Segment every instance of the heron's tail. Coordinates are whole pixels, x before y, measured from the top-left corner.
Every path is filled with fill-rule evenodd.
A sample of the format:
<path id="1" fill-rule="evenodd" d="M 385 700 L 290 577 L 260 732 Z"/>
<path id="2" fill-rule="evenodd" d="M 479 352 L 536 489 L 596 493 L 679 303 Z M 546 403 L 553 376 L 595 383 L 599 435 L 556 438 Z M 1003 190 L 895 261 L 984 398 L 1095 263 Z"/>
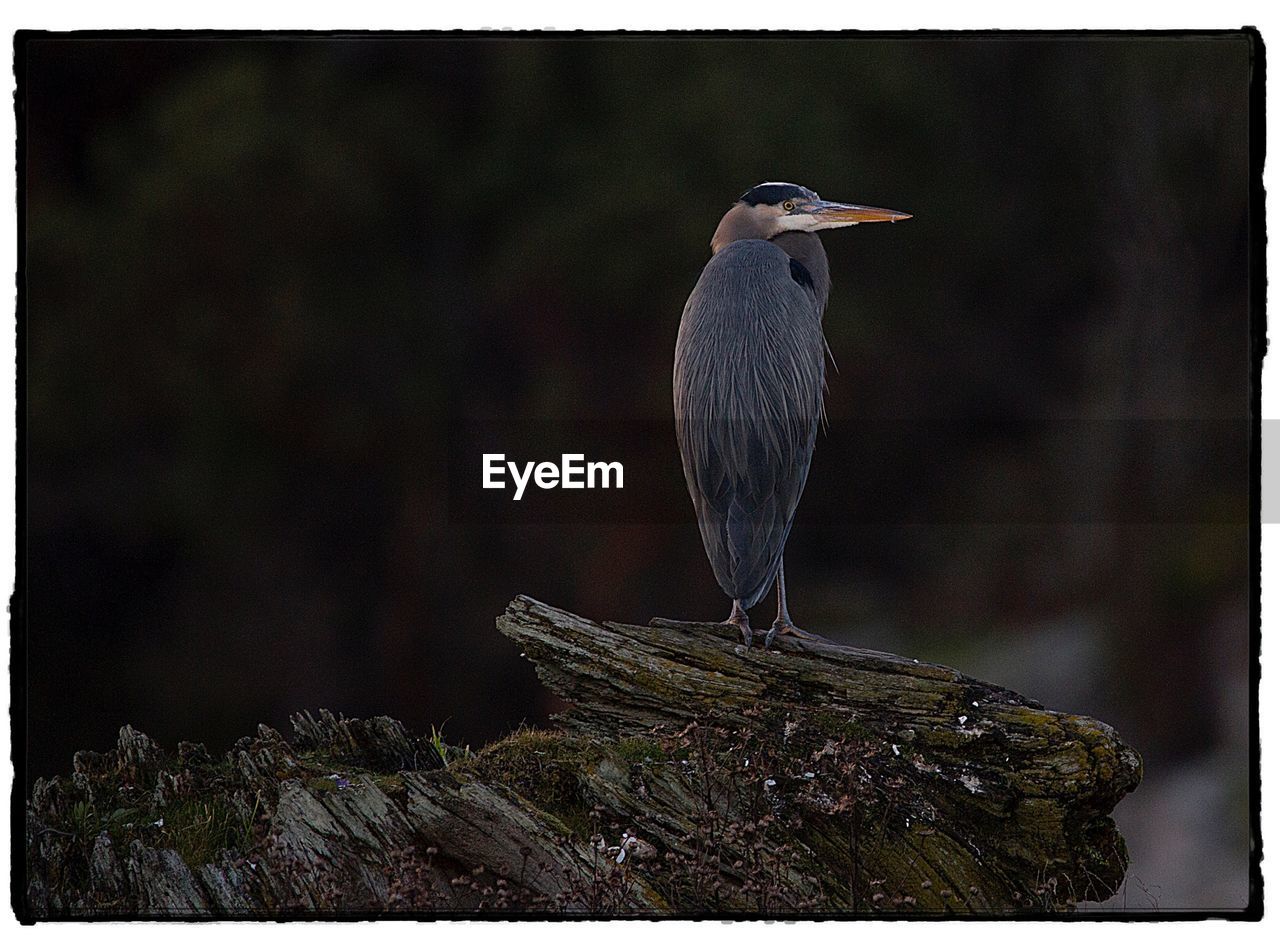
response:
<path id="1" fill-rule="evenodd" d="M 755 605 L 768 593 L 776 577 L 785 538 L 777 545 L 760 531 L 760 515 L 757 509 L 744 506 L 734 499 L 730 504 L 725 523 L 725 536 L 729 570 L 719 579 L 721 586 L 731 598 L 738 599 L 745 609 Z"/>

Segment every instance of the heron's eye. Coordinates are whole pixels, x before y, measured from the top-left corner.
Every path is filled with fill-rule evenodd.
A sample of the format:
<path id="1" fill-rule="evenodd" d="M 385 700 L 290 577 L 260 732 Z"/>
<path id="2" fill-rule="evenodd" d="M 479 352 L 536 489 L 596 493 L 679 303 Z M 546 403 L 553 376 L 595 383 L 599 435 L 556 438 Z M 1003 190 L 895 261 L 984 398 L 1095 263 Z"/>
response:
<path id="1" fill-rule="evenodd" d="M 796 206 L 796 202 L 789 200 L 782 202 L 782 209 L 787 212 L 794 210 Z"/>

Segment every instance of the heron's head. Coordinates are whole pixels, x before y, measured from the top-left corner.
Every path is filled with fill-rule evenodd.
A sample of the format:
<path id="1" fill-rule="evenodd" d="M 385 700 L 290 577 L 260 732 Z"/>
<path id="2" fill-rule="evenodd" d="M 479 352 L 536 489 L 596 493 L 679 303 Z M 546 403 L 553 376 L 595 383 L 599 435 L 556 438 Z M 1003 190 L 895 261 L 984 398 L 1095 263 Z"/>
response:
<path id="1" fill-rule="evenodd" d="M 712 240 L 713 254 L 732 242 L 744 239 L 770 239 L 787 232 L 812 232 L 855 225 L 865 222 L 891 222 L 911 218 L 909 214 L 887 209 L 822 200 L 813 190 L 795 184 L 780 182 L 758 184 L 743 193 L 723 218 Z"/>

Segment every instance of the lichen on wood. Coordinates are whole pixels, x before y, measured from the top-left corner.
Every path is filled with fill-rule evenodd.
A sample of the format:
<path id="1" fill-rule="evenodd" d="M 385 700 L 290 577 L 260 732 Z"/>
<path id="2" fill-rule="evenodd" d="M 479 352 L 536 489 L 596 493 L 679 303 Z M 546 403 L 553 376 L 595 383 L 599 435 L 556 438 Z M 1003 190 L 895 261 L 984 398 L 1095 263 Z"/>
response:
<path id="1" fill-rule="evenodd" d="M 1141 779 L 1141 760 L 1106 724 L 1048 710 L 1024 697 L 941 666 L 830 644 L 781 638 L 776 650 L 746 649 L 732 626 L 661 621 L 645 626 L 598 622 L 519 596 L 498 620 L 498 629 L 520 646 L 546 684 L 572 705 L 552 730 L 523 729 L 475 753 L 410 733 L 396 720 L 297 715 L 290 740 L 264 726 L 217 761 L 201 746 L 182 742 L 172 756 L 129 726 L 109 754 L 76 753 L 71 777 L 37 781 L 27 808 L 26 918 L 153 915 L 191 918 L 321 912 L 459 914 L 483 911 L 612 914 L 996 913 L 1063 908 L 1116 893 L 1128 864 L 1124 844 L 1108 813 Z"/>

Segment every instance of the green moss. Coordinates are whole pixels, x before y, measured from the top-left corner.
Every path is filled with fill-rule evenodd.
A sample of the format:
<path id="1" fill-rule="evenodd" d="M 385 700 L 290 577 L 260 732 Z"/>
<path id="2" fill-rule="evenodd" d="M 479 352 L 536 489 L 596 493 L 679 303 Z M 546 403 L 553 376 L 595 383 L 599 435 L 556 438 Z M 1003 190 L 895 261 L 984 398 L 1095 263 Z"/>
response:
<path id="1" fill-rule="evenodd" d="M 614 751 L 620 760 L 629 764 L 638 764 L 648 762 L 658 762 L 665 761 L 667 757 L 660 746 L 656 743 L 641 737 L 631 737 L 619 741 L 614 747 Z"/>
<path id="2" fill-rule="evenodd" d="M 593 770 L 602 757 L 600 747 L 560 732 L 526 729 L 519 731 L 479 752 L 463 764 L 454 763 L 450 769 L 469 772 L 482 781 L 494 781 L 505 785 L 540 809 L 561 821 L 569 832 L 583 839 L 589 838 L 593 830 L 589 817 L 590 809 L 582 791 L 581 778 Z"/>
<path id="3" fill-rule="evenodd" d="M 1047 730 L 1060 724 L 1059 718 L 1054 714 L 1027 708 L 1021 708 L 1012 717 L 1014 722 L 1035 727 L 1042 730 Z"/>
<path id="4" fill-rule="evenodd" d="M 393 797 L 402 795 L 407 791 L 403 778 L 400 773 L 390 773 L 388 774 L 370 774 L 369 778 L 383 793 Z"/>
<path id="5" fill-rule="evenodd" d="M 863 726 L 855 721 L 847 714 L 823 710 L 815 710 L 805 716 L 805 724 L 812 730 L 816 730 L 830 737 L 849 739 L 865 739 L 870 738 L 869 731 Z"/>

